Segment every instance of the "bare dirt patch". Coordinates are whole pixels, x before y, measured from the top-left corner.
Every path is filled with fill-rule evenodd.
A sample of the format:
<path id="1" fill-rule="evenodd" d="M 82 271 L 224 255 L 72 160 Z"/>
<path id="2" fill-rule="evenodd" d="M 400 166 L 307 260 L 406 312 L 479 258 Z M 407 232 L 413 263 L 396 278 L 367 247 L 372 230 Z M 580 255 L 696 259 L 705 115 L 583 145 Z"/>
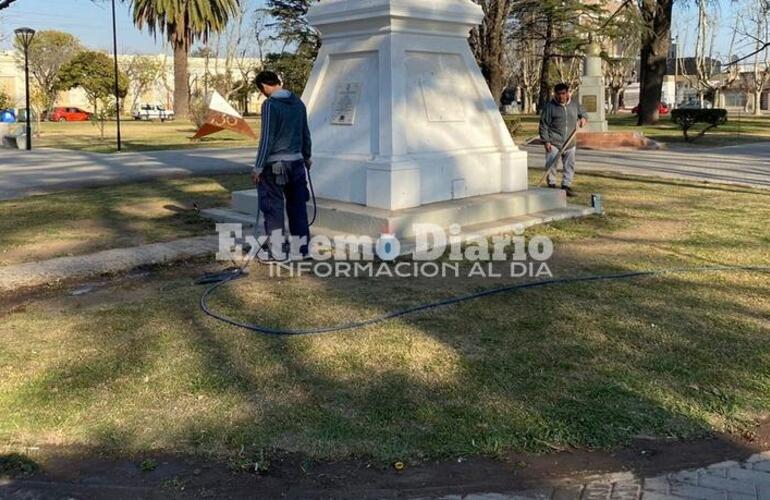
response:
<path id="1" fill-rule="evenodd" d="M 25 488 L 32 491 L 64 493 L 96 499 L 107 498 L 155 498 L 156 494 L 168 498 L 207 497 L 214 498 L 246 498 L 258 491 L 263 498 L 395 498 L 488 492 L 504 492 L 581 483 L 607 473 L 631 472 L 643 478 L 667 472 L 699 467 L 726 460 L 743 460 L 770 447 L 770 424 L 765 420 L 749 435 L 739 437 L 716 433 L 708 438 L 689 442 L 639 438 L 626 448 L 610 451 L 567 450 L 549 455 L 510 454 L 500 459 L 456 457 L 452 459 L 425 463 L 405 463 L 403 470 L 361 459 L 336 462 L 320 462 L 299 454 L 273 450 L 269 454 L 254 457 L 244 456 L 224 462 L 220 460 L 160 453 L 150 455 L 123 457 L 105 455 L 98 450 L 46 447 L 29 450 L 24 456 L 40 470 L 0 484 L 0 489 Z"/>

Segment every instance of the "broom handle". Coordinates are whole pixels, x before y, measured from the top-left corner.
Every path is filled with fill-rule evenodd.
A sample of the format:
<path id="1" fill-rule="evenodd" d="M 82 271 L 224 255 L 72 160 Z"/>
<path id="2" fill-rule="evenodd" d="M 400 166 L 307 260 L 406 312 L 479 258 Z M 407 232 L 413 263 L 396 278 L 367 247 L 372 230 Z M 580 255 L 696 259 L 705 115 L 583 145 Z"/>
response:
<path id="1" fill-rule="evenodd" d="M 558 159 L 562 152 L 566 150 L 571 143 L 575 138 L 577 133 L 578 127 L 580 122 L 579 121 L 576 127 L 568 137 L 563 146 L 558 151 L 551 164 L 547 166 L 546 170 L 544 174 L 538 183 L 537 188 L 541 186 L 551 172 L 554 166 L 558 164 Z"/>

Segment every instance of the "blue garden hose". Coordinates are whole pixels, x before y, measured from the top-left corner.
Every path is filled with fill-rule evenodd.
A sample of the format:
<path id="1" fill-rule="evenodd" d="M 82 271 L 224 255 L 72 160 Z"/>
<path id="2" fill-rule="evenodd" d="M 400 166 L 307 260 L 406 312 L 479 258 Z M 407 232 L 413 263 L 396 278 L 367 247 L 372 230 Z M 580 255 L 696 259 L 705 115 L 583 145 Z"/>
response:
<path id="1" fill-rule="evenodd" d="M 384 314 L 374 318 L 328 327 L 301 329 L 279 329 L 257 324 L 240 321 L 212 310 L 207 301 L 216 290 L 243 276 L 246 265 L 230 274 L 227 278 L 210 286 L 202 295 L 200 301 L 200 308 L 208 316 L 233 326 L 269 336 L 308 336 L 347 331 L 367 327 L 411 314 L 453 305 L 477 299 L 521 290 L 577 283 L 584 283 L 616 281 L 678 273 L 735 272 L 770 272 L 770 267 L 756 266 L 714 266 L 666 269 L 560 278 L 551 279 L 513 285 L 508 285 L 405 308 Z"/>
<path id="2" fill-rule="evenodd" d="M 369 319 L 334 326 L 303 329 L 279 329 L 257 324 L 240 321 L 213 310 L 208 304 L 208 300 L 216 290 L 244 276 L 247 268 L 254 259 L 261 261 L 259 254 L 263 249 L 257 249 L 253 258 L 240 267 L 231 267 L 220 273 L 208 274 L 196 281 L 198 285 L 210 285 L 201 296 L 199 303 L 201 309 L 205 314 L 214 319 L 236 327 L 265 335 L 286 337 L 293 336 L 309 336 L 347 331 L 366 327 L 385 322 L 408 315 L 449 306 L 477 299 L 521 290 L 577 283 L 582 283 L 616 281 L 678 273 L 731 272 L 770 272 L 770 267 L 756 266 L 713 266 L 666 269 L 560 278 L 503 286 L 397 310 Z M 309 224 L 311 226 L 315 223 L 317 216 L 317 201 L 309 169 L 307 175 L 314 208 L 314 214 Z M 255 228 L 259 225 L 259 209 Z"/>

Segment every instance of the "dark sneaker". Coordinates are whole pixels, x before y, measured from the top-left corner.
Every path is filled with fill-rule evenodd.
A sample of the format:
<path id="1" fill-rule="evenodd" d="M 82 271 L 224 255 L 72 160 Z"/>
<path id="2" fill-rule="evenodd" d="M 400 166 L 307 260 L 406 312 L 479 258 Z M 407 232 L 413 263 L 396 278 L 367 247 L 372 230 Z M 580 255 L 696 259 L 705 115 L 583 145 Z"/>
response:
<path id="1" fill-rule="evenodd" d="M 574 197 L 578 196 L 577 192 L 574 190 L 569 186 L 562 186 L 562 189 L 567 192 L 566 193 L 568 197 Z"/>
<path id="2" fill-rule="evenodd" d="M 547 187 L 551 189 L 556 189 L 557 185 L 553 183 L 549 183 Z"/>

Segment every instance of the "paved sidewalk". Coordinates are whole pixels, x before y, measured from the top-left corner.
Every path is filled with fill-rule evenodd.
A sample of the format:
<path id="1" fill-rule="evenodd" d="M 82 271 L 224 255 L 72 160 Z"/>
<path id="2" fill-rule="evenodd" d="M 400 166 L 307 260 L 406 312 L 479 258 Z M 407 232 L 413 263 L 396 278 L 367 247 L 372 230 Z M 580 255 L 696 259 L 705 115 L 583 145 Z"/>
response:
<path id="1" fill-rule="evenodd" d="M 754 455 L 743 462 L 730 461 L 718 463 L 704 468 L 685 470 L 648 478 L 640 478 L 631 473 L 610 474 L 596 477 L 578 483 L 562 482 L 558 485 L 515 492 L 501 493 L 488 493 L 461 495 L 448 495 L 437 497 L 415 497 L 420 500 L 512 500 L 529 499 L 552 500 L 659 500 L 663 499 L 742 500 L 763 500 L 770 499 L 770 452 Z"/>
<path id="2" fill-rule="evenodd" d="M 714 148 L 673 148 L 655 151 L 602 151 L 578 150 L 577 167 L 578 171 L 601 171 L 648 176 L 652 176 L 738 185 L 770 189 L 770 141 L 752 144 Z M 542 146 L 524 146 L 530 154 L 530 167 L 541 168 L 544 164 L 544 154 Z"/>
<path id="3" fill-rule="evenodd" d="M 214 235 L 200 237 L 181 239 L 165 243 L 159 243 L 135 247 L 108 250 L 88 255 L 57 258 L 39 262 L 34 262 L 0 267 L 0 292 L 7 292 L 26 287 L 40 286 L 63 280 L 85 278 L 104 274 L 128 271 L 141 266 L 157 264 L 181 259 L 208 255 L 218 251 L 218 237 Z"/>
<path id="4" fill-rule="evenodd" d="M 161 178 L 248 172 L 254 160 L 255 148 L 237 148 L 233 149 L 200 149 L 174 150 L 138 153 L 101 154 L 51 149 L 38 149 L 30 152 L 0 149 L 0 200 L 53 192 L 66 189 L 119 184 Z M 657 151 L 580 151 L 578 157 L 578 170 L 604 171 L 743 185 L 770 189 L 770 141 L 753 144 L 715 148 L 672 149 Z M 524 146 L 530 154 L 530 167 L 538 167 L 544 164 L 542 146 Z"/>
<path id="5" fill-rule="evenodd" d="M 248 173 L 253 163 L 256 152 L 255 148 L 174 150 L 138 153 L 101 154 L 42 148 L 28 152 L 24 151 L 0 149 L 0 200 L 17 198 L 37 194 L 44 194 L 65 189 L 110 185 L 161 178 L 238 173 Z"/>

